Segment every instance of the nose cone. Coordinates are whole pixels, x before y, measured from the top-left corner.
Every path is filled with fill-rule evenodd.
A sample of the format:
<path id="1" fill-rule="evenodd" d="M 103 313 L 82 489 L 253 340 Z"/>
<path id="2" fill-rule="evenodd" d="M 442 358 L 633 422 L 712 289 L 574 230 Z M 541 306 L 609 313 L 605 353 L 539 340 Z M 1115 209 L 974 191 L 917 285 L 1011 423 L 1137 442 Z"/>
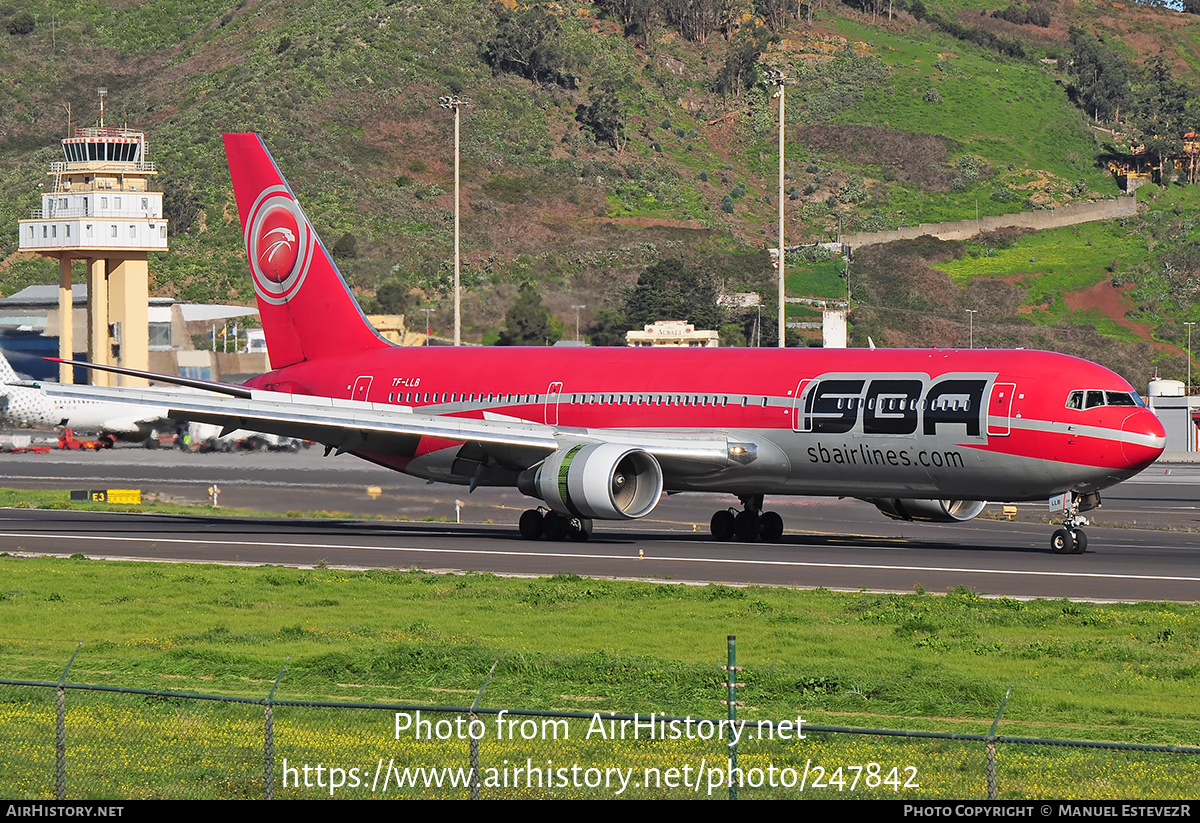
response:
<path id="1" fill-rule="evenodd" d="M 1166 442 L 1165 430 L 1161 422 L 1153 412 L 1148 409 L 1139 409 L 1124 420 L 1122 430 L 1126 436 L 1122 441 L 1122 451 L 1131 472 L 1135 473 L 1141 471 L 1158 459 L 1164 450 Z"/>

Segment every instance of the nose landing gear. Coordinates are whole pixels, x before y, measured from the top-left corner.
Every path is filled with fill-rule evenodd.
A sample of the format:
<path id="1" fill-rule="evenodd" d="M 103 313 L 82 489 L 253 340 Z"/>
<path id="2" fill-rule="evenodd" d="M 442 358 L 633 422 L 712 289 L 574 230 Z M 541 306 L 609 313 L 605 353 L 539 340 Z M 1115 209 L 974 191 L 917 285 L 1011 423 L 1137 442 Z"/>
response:
<path id="1" fill-rule="evenodd" d="M 1083 554 L 1087 547 L 1087 537 L 1082 527 L 1088 525 L 1088 520 L 1079 513 L 1099 506 L 1099 496 L 1095 494 L 1083 495 L 1076 493 L 1070 493 L 1070 505 L 1064 507 L 1062 518 L 1062 528 L 1055 530 L 1051 538 L 1051 550 L 1057 554 Z"/>
<path id="2" fill-rule="evenodd" d="M 762 512 L 763 495 L 746 495 L 740 497 L 744 509 L 740 512 L 733 509 L 726 509 L 715 512 L 710 522 L 710 531 L 715 540 L 726 541 L 735 538 L 743 542 L 753 542 L 760 540 L 767 542 L 779 542 L 784 530 L 783 518 L 777 512 Z"/>

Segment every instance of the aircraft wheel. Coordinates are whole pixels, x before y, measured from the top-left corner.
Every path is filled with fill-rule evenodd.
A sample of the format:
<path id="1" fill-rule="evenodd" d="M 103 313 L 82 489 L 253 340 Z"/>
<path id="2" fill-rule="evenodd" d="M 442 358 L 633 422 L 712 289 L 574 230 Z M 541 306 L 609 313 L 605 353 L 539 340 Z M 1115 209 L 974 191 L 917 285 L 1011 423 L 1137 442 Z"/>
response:
<path id="1" fill-rule="evenodd" d="M 544 519 L 542 513 L 536 510 L 531 509 L 523 512 L 519 520 L 519 531 L 522 538 L 529 540 L 537 540 L 542 536 L 544 528 Z"/>
<path id="2" fill-rule="evenodd" d="M 1071 534 L 1074 545 L 1074 549 L 1073 553 L 1078 554 L 1082 554 L 1086 551 L 1087 545 L 1087 538 L 1085 533 L 1081 530 L 1077 529 L 1072 529 Z"/>
<path id="3" fill-rule="evenodd" d="M 1070 532 L 1064 528 L 1058 528 L 1053 534 L 1051 540 L 1051 546 L 1054 553 L 1059 554 L 1068 554 L 1074 552 L 1074 541 Z"/>
<path id="4" fill-rule="evenodd" d="M 568 536 L 571 540 L 579 542 L 586 542 L 590 537 L 593 530 L 593 521 L 589 518 L 570 518 L 568 521 Z"/>
<path id="5" fill-rule="evenodd" d="M 781 539 L 784 529 L 784 522 L 781 516 L 775 512 L 764 512 L 761 516 L 761 535 L 763 540 L 767 542 L 777 542 Z"/>
<path id="6" fill-rule="evenodd" d="M 729 541 L 735 536 L 735 517 L 733 513 L 727 509 L 716 512 L 712 517 L 710 524 L 710 532 L 714 539 L 721 541 Z"/>
<path id="7" fill-rule="evenodd" d="M 543 534 L 546 539 L 554 541 L 559 541 L 563 540 L 567 537 L 569 528 L 568 523 L 568 518 L 555 512 L 549 512 L 544 516 L 543 527 Z"/>
<path id="8" fill-rule="evenodd" d="M 752 542 L 758 540 L 761 530 L 761 518 L 759 513 L 755 511 L 742 511 L 735 517 L 735 530 L 738 540 L 745 542 Z"/>

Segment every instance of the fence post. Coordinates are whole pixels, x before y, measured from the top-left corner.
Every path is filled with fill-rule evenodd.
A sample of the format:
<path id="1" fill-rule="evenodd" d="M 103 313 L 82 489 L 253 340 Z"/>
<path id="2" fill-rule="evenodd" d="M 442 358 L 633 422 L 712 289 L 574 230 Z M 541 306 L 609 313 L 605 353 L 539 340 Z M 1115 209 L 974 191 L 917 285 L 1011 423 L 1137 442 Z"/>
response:
<path id="1" fill-rule="evenodd" d="M 473 732 L 474 728 L 473 724 L 477 719 L 476 711 L 498 663 L 498 660 L 493 663 L 470 708 L 468 731 L 469 741 L 469 752 L 470 800 L 480 800 L 479 738 Z"/>
<path id="2" fill-rule="evenodd" d="M 731 735 L 736 721 L 736 688 L 744 683 L 737 683 L 736 673 L 742 670 L 736 664 L 736 636 L 730 634 L 727 638 L 727 656 L 726 675 L 727 697 L 728 715 Z M 741 775 L 737 768 L 737 745 L 732 739 L 728 749 L 728 758 L 727 762 L 729 785 L 729 800 L 738 800 L 738 790 L 741 780 Z"/>
<path id="3" fill-rule="evenodd" d="M 62 673 L 56 689 L 56 763 L 55 776 L 56 798 L 61 801 L 66 799 L 66 753 L 65 730 L 65 685 L 67 674 L 83 643 L 82 639 L 74 651 Z"/>
<path id="4" fill-rule="evenodd" d="M 290 655 L 277 677 L 264 703 L 265 711 L 264 738 L 264 800 L 274 800 L 274 745 L 273 722 L 273 700 L 276 689 L 284 673 L 290 660 Z"/>
<path id="5" fill-rule="evenodd" d="M 998 800 L 998 785 L 996 761 L 996 734 L 997 728 L 1006 706 L 1008 698 L 1012 690 L 1010 685 L 1003 700 L 987 737 L 985 749 L 987 765 L 987 788 L 989 800 Z"/>

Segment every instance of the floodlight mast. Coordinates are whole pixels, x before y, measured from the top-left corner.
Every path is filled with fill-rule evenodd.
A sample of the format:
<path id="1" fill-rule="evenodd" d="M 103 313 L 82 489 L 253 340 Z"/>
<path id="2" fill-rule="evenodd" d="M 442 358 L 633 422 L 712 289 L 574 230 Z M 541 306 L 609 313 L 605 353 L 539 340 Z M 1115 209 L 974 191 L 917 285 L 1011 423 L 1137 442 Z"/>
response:
<path id="1" fill-rule="evenodd" d="M 580 325 L 580 311 L 586 307 L 586 304 L 575 304 L 570 307 L 575 310 L 576 320 L 575 340 L 579 341 L 580 337 L 580 333 L 579 329 Z"/>
<path id="2" fill-rule="evenodd" d="M 785 347 L 785 224 L 784 190 L 785 168 L 785 138 L 784 134 L 785 114 L 786 85 L 793 83 L 783 72 L 777 69 L 767 69 L 762 75 L 765 83 L 777 89 L 774 95 L 779 98 L 779 132 L 778 136 L 779 152 L 778 197 L 778 347 Z"/>
<path id="3" fill-rule="evenodd" d="M 469 105 L 469 101 L 453 95 L 439 96 L 439 106 L 444 109 L 452 109 L 454 113 L 454 278 L 454 323 L 453 346 L 461 346 L 461 295 L 460 274 L 461 270 L 460 257 L 460 109 Z"/>

